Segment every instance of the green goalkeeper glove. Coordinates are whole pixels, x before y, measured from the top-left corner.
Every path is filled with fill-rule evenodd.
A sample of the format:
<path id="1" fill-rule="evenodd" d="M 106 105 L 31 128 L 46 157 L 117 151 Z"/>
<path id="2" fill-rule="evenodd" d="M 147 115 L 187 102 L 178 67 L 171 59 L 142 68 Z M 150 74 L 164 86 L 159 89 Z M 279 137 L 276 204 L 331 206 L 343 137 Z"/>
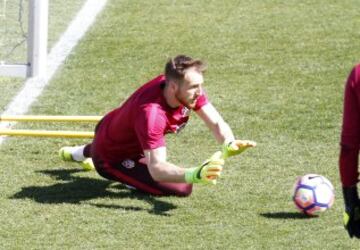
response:
<path id="1" fill-rule="evenodd" d="M 216 180 L 221 174 L 222 168 L 223 170 L 224 161 L 221 157 L 222 154 L 221 151 L 218 151 L 209 158 L 211 159 L 206 160 L 201 166 L 193 168 L 189 168 L 185 170 L 185 181 L 188 183 L 201 183 L 205 184 L 210 183 L 215 185 L 216 184 Z"/>
<path id="2" fill-rule="evenodd" d="M 222 155 L 223 153 L 223 159 L 226 159 L 232 156 L 237 155 L 241 153 L 250 147 L 254 147 L 256 146 L 256 142 L 248 140 L 235 140 L 228 143 L 224 143 L 223 146 Z"/>

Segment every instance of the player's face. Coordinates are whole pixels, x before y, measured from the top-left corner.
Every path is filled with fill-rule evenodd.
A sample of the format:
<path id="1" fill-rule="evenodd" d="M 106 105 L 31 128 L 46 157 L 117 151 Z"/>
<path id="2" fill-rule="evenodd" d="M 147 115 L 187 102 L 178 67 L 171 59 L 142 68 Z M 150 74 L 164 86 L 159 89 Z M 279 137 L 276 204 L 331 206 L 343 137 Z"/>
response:
<path id="1" fill-rule="evenodd" d="M 175 94 L 175 96 L 180 103 L 186 107 L 190 109 L 191 109 L 195 108 L 196 102 L 198 98 L 202 93 L 203 76 L 202 73 L 200 73 L 193 69 L 189 69 L 186 73 L 184 79 L 184 80 L 179 86 Z"/>

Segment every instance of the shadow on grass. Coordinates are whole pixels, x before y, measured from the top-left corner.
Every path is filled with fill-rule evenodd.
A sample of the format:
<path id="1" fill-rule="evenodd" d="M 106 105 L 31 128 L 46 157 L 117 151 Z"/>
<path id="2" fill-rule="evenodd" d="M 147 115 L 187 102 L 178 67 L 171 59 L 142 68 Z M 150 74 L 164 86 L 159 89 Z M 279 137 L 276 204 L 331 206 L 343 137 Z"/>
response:
<path id="1" fill-rule="evenodd" d="M 71 204 L 79 204 L 86 201 L 102 197 L 115 199 L 128 198 L 144 201 L 152 206 L 152 208 L 148 209 L 141 207 L 117 205 L 100 204 L 87 202 L 87 204 L 101 208 L 118 209 L 133 211 L 146 211 L 152 214 L 165 216 L 169 216 L 168 211 L 177 208 L 173 204 L 160 200 L 156 197 L 145 194 L 134 190 L 130 190 L 121 184 L 117 185 L 111 185 L 113 182 L 106 180 L 96 179 L 84 177 L 78 177 L 73 175 L 74 173 L 81 172 L 81 170 L 47 170 L 43 171 L 37 171 L 50 176 L 62 182 L 48 186 L 35 186 L 23 187 L 22 190 L 9 197 L 12 199 L 31 199 L 39 203 L 52 204 L 68 203 Z"/>
<path id="2" fill-rule="evenodd" d="M 319 217 L 317 216 L 310 216 L 297 212 L 276 212 L 272 213 L 261 213 L 260 215 L 266 218 L 275 219 L 313 219 Z"/>

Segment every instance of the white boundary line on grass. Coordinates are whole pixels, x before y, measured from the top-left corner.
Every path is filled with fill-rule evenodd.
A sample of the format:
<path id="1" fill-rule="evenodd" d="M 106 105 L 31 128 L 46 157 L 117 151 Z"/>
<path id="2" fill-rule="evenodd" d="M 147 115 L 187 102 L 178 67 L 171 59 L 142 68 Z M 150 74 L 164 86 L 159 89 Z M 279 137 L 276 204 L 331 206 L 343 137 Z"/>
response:
<path id="1" fill-rule="evenodd" d="M 6 109 L 1 115 L 21 115 L 26 114 L 32 104 L 41 94 L 46 85 L 47 85 L 59 67 L 84 35 L 95 20 L 97 15 L 99 14 L 106 4 L 107 0 L 87 0 L 70 24 L 57 43 L 53 47 L 48 55 L 47 62 L 47 71 L 44 79 L 32 78 L 26 80 L 23 87 L 17 95 L 11 100 Z M 0 122 L 0 129 L 9 128 L 13 127 L 17 122 Z M 2 144 L 6 137 L 4 136 L 0 136 L 0 145 Z"/>

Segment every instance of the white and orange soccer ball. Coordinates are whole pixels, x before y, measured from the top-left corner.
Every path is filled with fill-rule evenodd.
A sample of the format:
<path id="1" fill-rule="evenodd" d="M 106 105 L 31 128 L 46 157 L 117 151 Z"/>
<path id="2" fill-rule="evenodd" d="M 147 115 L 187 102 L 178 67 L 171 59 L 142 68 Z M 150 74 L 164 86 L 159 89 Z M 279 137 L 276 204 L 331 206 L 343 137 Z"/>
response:
<path id="1" fill-rule="evenodd" d="M 301 212 L 307 215 L 315 215 L 318 213 L 323 212 L 330 208 L 333 204 L 335 196 L 334 193 L 334 188 L 330 181 L 322 175 L 312 174 L 308 174 L 298 178 L 294 186 L 293 196 L 293 200 L 295 204 L 297 209 Z"/>

